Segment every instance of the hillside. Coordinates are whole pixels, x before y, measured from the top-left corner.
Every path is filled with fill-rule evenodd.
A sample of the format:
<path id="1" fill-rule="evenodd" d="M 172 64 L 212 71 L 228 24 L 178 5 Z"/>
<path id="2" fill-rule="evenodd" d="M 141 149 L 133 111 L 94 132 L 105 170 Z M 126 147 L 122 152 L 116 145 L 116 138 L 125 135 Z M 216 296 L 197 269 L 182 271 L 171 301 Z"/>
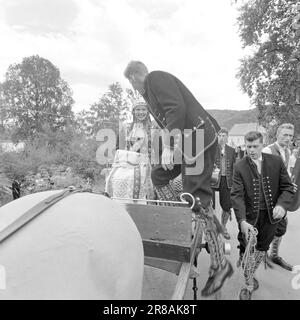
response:
<path id="1" fill-rule="evenodd" d="M 256 109 L 238 111 L 234 110 L 217 110 L 211 109 L 213 110 L 207 110 L 217 121 L 219 123 L 220 127 L 224 127 L 228 129 L 229 131 L 233 126 L 234 124 L 239 123 L 257 122 L 256 111 Z"/>

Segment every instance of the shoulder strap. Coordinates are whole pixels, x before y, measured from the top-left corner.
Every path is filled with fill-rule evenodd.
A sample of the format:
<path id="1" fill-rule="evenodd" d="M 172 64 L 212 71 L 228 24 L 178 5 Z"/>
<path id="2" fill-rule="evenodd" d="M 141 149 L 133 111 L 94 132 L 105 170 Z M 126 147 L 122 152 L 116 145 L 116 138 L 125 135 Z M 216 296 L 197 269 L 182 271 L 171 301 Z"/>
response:
<path id="1" fill-rule="evenodd" d="M 26 224 L 31 220 L 59 201 L 66 197 L 70 195 L 79 192 L 88 191 L 90 190 L 75 189 L 75 187 L 70 187 L 61 192 L 53 195 L 43 200 L 28 210 L 10 224 L 8 224 L 5 228 L 0 231 L 0 243 Z"/>
<path id="2" fill-rule="evenodd" d="M 277 155 L 281 156 L 280 151 L 276 144 L 272 144 L 268 146 L 270 148 L 273 155 Z"/>

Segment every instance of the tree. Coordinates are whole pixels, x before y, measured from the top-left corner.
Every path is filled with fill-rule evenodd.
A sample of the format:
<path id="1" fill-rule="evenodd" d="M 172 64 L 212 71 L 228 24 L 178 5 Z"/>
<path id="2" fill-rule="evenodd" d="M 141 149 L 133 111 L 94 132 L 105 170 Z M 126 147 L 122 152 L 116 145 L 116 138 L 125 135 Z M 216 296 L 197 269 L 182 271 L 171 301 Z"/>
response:
<path id="1" fill-rule="evenodd" d="M 96 135 L 99 130 L 105 128 L 111 128 L 117 132 L 118 130 L 119 121 L 125 121 L 128 119 L 128 115 L 130 103 L 120 84 L 117 82 L 110 85 L 107 92 L 100 97 L 99 101 L 93 104 L 88 111 L 83 111 L 77 115 L 77 120 L 85 131 L 86 132 L 91 135 Z"/>
<path id="2" fill-rule="evenodd" d="M 4 107 L 5 104 L 4 103 L 3 90 L 1 82 L 0 84 L 0 137 L 4 136 L 5 132 L 4 120 L 6 117 L 6 111 Z"/>
<path id="3" fill-rule="evenodd" d="M 14 134 L 12 138 L 16 141 L 23 139 L 31 139 L 39 132 L 44 132 L 43 126 L 46 125 L 54 131 L 64 129 L 68 123 L 72 122 L 74 117 L 71 109 L 74 103 L 71 90 L 67 82 L 61 78 L 59 69 L 48 60 L 35 55 L 36 56 L 27 57 L 23 59 L 22 63 L 11 65 L 8 69 L 5 80 L 1 87 L 2 98 L 1 113 L 5 117 L 3 120 L 7 126 L 14 127 Z"/>
<path id="4" fill-rule="evenodd" d="M 239 15 L 238 20 L 239 32 L 244 48 L 247 48 L 252 53 L 241 60 L 241 64 L 237 75 L 240 80 L 241 87 L 248 95 L 251 99 L 252 104 L 258 108 L 258 118 L 260 123 L 265 126 L 272 135 L 279 124 L 283 122 L 290 122 L 294 124 L 298 133 L 300 132 L 300 106 L 297 97 L 300 91 L 300 74 L 296 73 L 299 67 L 300 55 L 299 33 L 291 27 L 295 24 L 298 12 L 297 0 L 252 0 L 243 3 L 239 8 Z"/>

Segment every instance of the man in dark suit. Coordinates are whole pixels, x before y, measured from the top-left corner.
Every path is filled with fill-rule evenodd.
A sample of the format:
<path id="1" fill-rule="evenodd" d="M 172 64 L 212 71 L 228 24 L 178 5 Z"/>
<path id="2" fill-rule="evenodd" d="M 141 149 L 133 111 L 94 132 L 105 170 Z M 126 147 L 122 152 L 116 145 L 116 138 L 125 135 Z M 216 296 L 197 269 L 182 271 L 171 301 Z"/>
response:
<path id="1" fill-rule="evenodd" d="M 213 228 L 209 227 L 209 217 L 213 217 L 213 211 L 211 206 L 212 192 L 210 185 L 217 143 L 217 133 L 220 129 L 215 119 L 208 114 L 184 84 L 176 77 L 166 72 L 160 71 L 154 71 L 149 73 L 147 67 L 140 61 L 131 61 L 124 72 L 125 76 L 136 90 L 143 96 L 149 106 L 149 110 L 163 132 L 163 146 L 159 164 L 155 165 L 152 170 L 151 176 L 153 184 L 160 199 L 171 201 L 177 200 L 175 193 L 169 182 L 182 173 L 183 191 L 191 194 L 197 199 L 193 211 L 205 212 L 203 222 L 205 232 L 211 255 L 211 263 L 210 276 L 201 294 L 207 296 L 213 294 L 221 288 L 225 280 L 232 275 L 233 271 L 232 267 L 225 257 L 222 240 Z M 181 163 L 175 163 L 174 158 L 178 149 L 182 154 L 180 158 Z M 183 140 L 183 148 L 179 148 L 177 142 Z M 175 130 L 174 141 L 169 138 Z M 199 170 L 199 158 L 201 167 Z M 200 131 L 201 137 L 197 136 Z M 192 150 L 187 150 L 191 146 Z"/>
<path id="2" fill-rule="evenodd" d="M 218 141 L 219 143 L 217 149 L 215 161 L 215 166 L 220 170 L 218 180 L 212 185 L 213 191 L 219 191 L 219 197 L 220 203 L 222 210 L 222 224 L 225 228 L 229 218 L 231 218 L 231 208 L 232 208 L 230 196 L 230 190 L 232 186 L 233 166 L 236 160 L 236 156 L 235 149 L 231 147 L 227 144 L 228 140 L 228 131 L 226 128 L 222 128 L 218 134 Z"/>
<path id="3" fill-rule="evenodd" d="M 292 200 L 294 188 L 282 159 L 276 156 L 262 153 L 263 145 L 263 137 L 261 133 L 256 131 L 245 134 L 245 140 L 247 152 L 247 156 L 235 164 L 234 169 L 231 197 L 233 207 L 239 227 L 239 232 L 238 236 L 240 252 L 242 258 L 246 248 L 249 234 L 256 228 L 258 232 L 257 237 L 257 243 L 252 254 L 254 261 L 248 260 L 244 266 L 245 286 L 240 293 L 240 300 L 250 300 L 253 291 L 257 289 L 259 285 L 254 276 L 256 270 L 266 254 L 275 235 L 278 223 L 285 218 L 289 204 Z"/>

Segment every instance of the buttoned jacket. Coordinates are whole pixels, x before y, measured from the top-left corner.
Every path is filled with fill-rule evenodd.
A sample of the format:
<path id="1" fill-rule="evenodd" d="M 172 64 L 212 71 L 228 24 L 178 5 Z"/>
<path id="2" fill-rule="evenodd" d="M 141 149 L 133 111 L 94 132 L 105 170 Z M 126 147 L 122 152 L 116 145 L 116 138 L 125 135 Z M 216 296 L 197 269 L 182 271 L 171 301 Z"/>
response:
<path id="1" fill-rule="evenodd" d="M 261 175 L 259 175 L 255 163 L 247 156 L 234 165 L 233 182 L 231 193 L 232 204 L 238 223 L 245 220 L 254 225 L 258 218 L 260 209 L 260 196 L 264 196 L 269 217 L 270 223 L 274 224 L 280 221 L 279 219 L 274 220 L 273 215 L 273 210 L 276 205 L 280 205 L 286 210 L 291 202 L 293 195 L 293 186 L 284 164 L 280 157 L 268 154 L 262 153 Z"/>
<path id="2" fill-rule="evenodd" d="M 153 71 L 146 76 L 144 83 L 144 87 L 145 91 L 143 96 L 149 107 L 149 111 L 161 129 L 166 129 L 170 132 L 175 129 L 179 129 L 182 134 L 184 129 L 191 129 L 191 132 L 196 129 L 203 129 L 204 135 L 203 145 L 206 147 L 216 140 L 217 134 L 220 128 L 217 122 L 201 105 L 185 85 L 177 78 L 171 74 L 163 71 Z M 169 141 L 164 141 L 164 144 L 169 144 Z"/>
<path id="3" fill-rule="evenodd" d="M 275 141 L 275 143 L 269 145 L 263 149 L 263 152 L 275 155 L 281 156 L 284 162 L 285 160 L 285 156 L 281 153 L 279 145 Z M 287 150 L 289 157 L 290 157 L 287 166 L 287 170 L 290 176 L 291 176 L 291 168 L 293 168 L 295 163 L 296 159 L 291 153 L 291 152 L 288 147 Z M 285 152 L 283 148 L 283 153 Z"/>

